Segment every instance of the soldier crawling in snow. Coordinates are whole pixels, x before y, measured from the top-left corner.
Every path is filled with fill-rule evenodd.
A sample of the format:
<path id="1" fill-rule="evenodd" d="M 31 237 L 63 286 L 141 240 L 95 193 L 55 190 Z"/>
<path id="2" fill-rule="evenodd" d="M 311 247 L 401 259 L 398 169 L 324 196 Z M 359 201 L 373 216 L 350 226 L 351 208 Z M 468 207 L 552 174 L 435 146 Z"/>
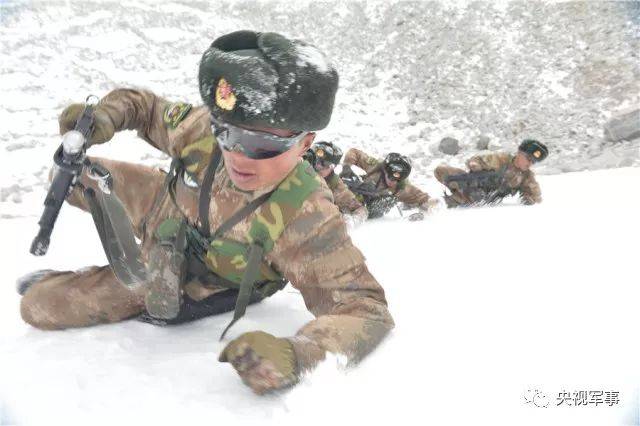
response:
<path id="1" fill-rule="evenodd" d="M 338 176 L 334 171 L 335 167 L 339 164 L 343 154 L 342 150 L 336 145 L 331 142 L 322 141 L 314 143 L 304 156 L 305 160 L 312 164 L 320 176 L 324 178 L 332 192 L 334 197 L 334 202 L 345 216 L 345 219 L 348 223 L 357 224 L 364 222 L 368 216 L 368 211 L 364 205 Z"/>
<path id="2" fill-rule="evenodd" d="M 347 185 L 366 206 L 369 212 L 369 218 L 377 218 L 384 215 L 401 201 L 408 208 L 418 208 L 422 211 L 410 215 L 410 220 L 419 220 L 424 217 L 423 212 L 430 212 L 437 204 L 439 200 L 430 198 L 428 194 L 409 183 L 407 179 L 411 172 L 412 167 L 409 158 L 397 153 L 390 153 L 381 161 L 353 147 L 346 154 L 343 161 L 343 166 L 340 176 Z M 352 169 L 354 165 L 363 170 L 366 174 L 361 178 L 354 173 Z"/>
<path id="3" fill-rule="evenodd" d="M 204 106 L 170 102 L 146 90 L 117 89 L 104 96 L 95 108 L 95 127 L 90 144 L 106 143 L 120 130 L 136 130 L 141 138 L 173 158 L 169 174 L 141 165 L 90 157 L 90 161 L 109 170 L 115 183 L 111 192 L 121 203 L 137 237 L 142 241 L 141 254 L 149 279 L 131 287 L 120 284 L 114 267 L 104 266 L 66 272 L 38 271 L 18 281 L 23 319 L 39 329 L 52 330 L 115 322 L 142 315 L 149 321 L 172 324 L 235 309 L 234 322 L 241 317 L 248 305 L 272 294 L 289 282 L 299 290 L 314 318 L 291 337 L 276 337 L 261 331 L 243 333 L 224 348 L 218 360 L 231 363 L 246 384 L 259 393 L 290 386 L 297 381 L 301 373 L 314 367 L 328 352 L 344 354 L 354 363 L 373 350 L 394 325 L 382 288 L 368 270 L 362 253 L 352 244 L 341 215 L 326 184 L 302 158 L 313 142 L 315 131 L 326 127 L 331 117 L 339 75 L 316 48 L 302 41 L 288 39 L 278 34 L 240 31 L 217 38 L 203 54 L 199 69 L 199 87 Z M 86 211 L 90 207 L 81 188 L 99 191 L 98 185 L 84 173 L 66 201 Z M 85 106 L 76 104 L 67 107 L 59 117 L 61 134 L 72 129 Z"/>
<path id="4" fill-rule="evenodd" d="M 546 146 L 537 140 L 527 139 L 520 144 L 518 151 L 515 155 L 507 153 L 494 153 L 475 156 L 466 161 L 469 171 L 445 165 L 438 166 L 434 172 L 436 179 L 442 183 L 450 190 L 452 194 L 445 194 L 445 202 L 449 208 L 460 207 L 482 204 L 491 204 L 499 202 L 505 197 L 519 193 L 522 203 L 526 205 L 540 203 L 542 199 L 540 188 L 531 169 L 532 165 L 545 159 L 548 155 L 548 150 Z"/>

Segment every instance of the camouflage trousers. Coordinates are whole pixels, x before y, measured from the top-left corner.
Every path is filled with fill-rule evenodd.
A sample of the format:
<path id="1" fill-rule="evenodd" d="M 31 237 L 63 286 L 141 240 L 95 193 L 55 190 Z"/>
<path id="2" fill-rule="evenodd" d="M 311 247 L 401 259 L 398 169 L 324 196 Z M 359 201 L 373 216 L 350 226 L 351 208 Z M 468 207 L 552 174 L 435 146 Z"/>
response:
<path id="1" fill-rule="evenodd" d="M 439 165 L 434 171 L 434 177 L 451 191 L 451 195 L 445 196 L 447 207 L 454 207 L 468 205 L 474 202 L 460 190 L 460 188 L 456 182 L 447 183 L 446 181 L 448 177 L 467 173 L 467 170 L 445 165 Z"/>
<path id="2" fill-rule="evenodd" d="M 110 266 L 90 267 L 75 271 L 56 272 L 48 273 L 31 285 L 22 298 L 20 309 L 22 318 L 28 323 L 40 329 L 59 329 L 115 322 L 138 315 L 144 310 L 144 293 L 142 289 L 132 290 L 119 283 Z M 109 170 L 114 180 L 114 191 L 121 201 L 132 223 L 137 238 L 144 240 L 143 230 L 144 224 L 152 213 L 150 210 L 157 205 L 156 198 L 164 194 L 164 173 L 159 170 L 140 165 L 104 159 L 91 158 L 92 162 L 100 164 Z M 67 198 L 68 203 L 88 212 L 89 208 L 78 186 Z M 85 175 L 80 180 L 83 185 L 98 190 L 96 183 Z"/>

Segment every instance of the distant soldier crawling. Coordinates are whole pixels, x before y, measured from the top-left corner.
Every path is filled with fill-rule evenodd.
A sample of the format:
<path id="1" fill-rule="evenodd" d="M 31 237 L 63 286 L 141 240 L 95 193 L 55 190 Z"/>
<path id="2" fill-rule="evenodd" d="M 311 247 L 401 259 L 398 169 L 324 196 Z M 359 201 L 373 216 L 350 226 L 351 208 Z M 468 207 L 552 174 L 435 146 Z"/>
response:
<path id="1" fill-rule="evenodd" d="M 346 154 L 343 161 L 343 167 L 340 176 L 360 200 L 364 202 L 369 212 L 369 218 L 378 218 L 390 211 L 398 202 L 402 202 L 407 207 L 411 208 L 418 207 L 422 212 L 415 213 L 409 218 L 413 220 L 423 219 L 423 212 L 428 212 L 437 204 L 438 200 L 430 198 L 428 194 L 409 183 L 407 179 L 411 172 L 412 168 L 409 158 L 397 153 L 389 153 L 382 161 L 370 156 L 358 149 L 352 148 Z M 362 169 L 367 173 L 361 178 L 357 176 L 350 167 L 354 165 Z"/>
<path id="2" fill-rule="evenodd" d="M 359 223 L 364 222 L 368 216 L 368 211 L 364 205 L 338 176 L 334 171 L 335 167 L 339 164 L 343 154 L 342 150 L 336 145 L 331 142 L 322 141 L 313 144 L 304 157 L 325 180 L 332 192 L 334 197 L 334 202 L 345 216 L 346 222 Z"/>
<path id="3" fill-rule="evenodd" d="M 534 176 L 531 166 L 545 159 L 548 155 L 548 150 L 546 146 L 537 140 L 527 139 L 520 144 L 518 151 L 515 155 L 508 153 L 494 153 L 472 157 L 466 162 L 469 172 L 462 169 L 445 165 L 441 165 L 436 168 L 434 174 L 437 180 L 444 184 L 452 192 L 444 196 L 448 208 L 499 203 L 505 196 L 520 194 L 520 198 L 523 204 L 530 205 L 542 202 L 540 187 Z"/>

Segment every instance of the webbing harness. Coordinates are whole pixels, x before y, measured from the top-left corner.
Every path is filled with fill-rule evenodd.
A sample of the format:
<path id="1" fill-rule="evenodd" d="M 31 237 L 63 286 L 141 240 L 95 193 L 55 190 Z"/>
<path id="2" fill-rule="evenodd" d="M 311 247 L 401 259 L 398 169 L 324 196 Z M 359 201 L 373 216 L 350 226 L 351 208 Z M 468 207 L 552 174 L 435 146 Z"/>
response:
<path id="1" fill-rule="evenodd" d="M 190 253 L 203 263 L 209 246 L 213 240 L 227 232 L 253 212 L 271 196 L 275 189 L 256 198 L 237 211 L 211 234 L 209 223 L 209 211 L 212 189 L 216 173 L 221 161 L 221 151 L 216 145 L 212 152 L 210 161 L 207 167 L 199 193 L 198 216 L 198 229 L 187 225 L 186 232 L 186 238 Z M 250 245 L 247 264 L 239 287 L 232 321 L 227 326 L 219 339 L 223 339 L 229 329 L 234 324 L 244 315 L 251 298 L 254 286 L 257 280 L 260 266 L 264 252 L 264 247 L 256 240 Z M 180 157 L 172 160 L 168 190 L 174 204 L 178 206 L 175 196 L 175 186 L 176 180 L 184 170 Z M 203 271 L 209 276 L 213 273 L 206 268 L 201 268 L 191 257 L 189 264 L 192 275 L 200 275 Z M 231 287 L 230 282 L 222 277 L 215 276 L 214 282 L 225 287 Z M 274 289 L 266 292 L 272 294 L 287 283 L 279 283 L 278 289 Z"/>
<path id="2" fill-rule="evenodd" d="M 99 191 L 85 187 L 83 193 L 88 204 L 106 256 L 118 280 L 127 287 L 131 288 L 147 281 L 147 271 L 142 261 L 140 248 L 136 242 L 131 223 L 122 203 L 113 191 L 113 180 L 108 170 L 100 165 L 87 163 L 89 177 L 98 181 Z M 221 154 L 219 149 L 215 149 L 204 178 L 199 201 L 199 230 L 183 222 L 175 231 L 175 241 L 171 243 L 175 250 L 186 251 L 193 256 L 187 256 L 187 267 L 192 276 L 196 276 L 206 283 L 233 288 L 233 283 L 212 273 L 202 262 L 202 255 L 210 244 L 209 231 L 208 208 L 211 198 L 211 192 L 216 170 L 220 162 Z M 256 296 L 252 293 L 264 251 L 258 241 L 250 246 L 248 263 L 237 295 L 233 319 L 222 334 L 221 340 L 231 326 L 243 316 L 249 303 L 254 299 L 267 297 L 283 287 L 287 282 L 275 283 L 271 286 L 264 286 Z M 214 232 L 214 238 L 223 234 L 245 218 L 266 201 L 273 192 L 273 190 L 253 200 L 235 213 Z M 165 181 L 165 186 L 175 204 L 175 181 L 181 172 L 180 159 L 175 159 Z"/>
<path id="3" fill-rule="evenodd" d="M 161 234 L 170 237 L 165 240 L 159 237 L 159 244 L 166 243 L 174 250 L 181 251 L 172 258 L 183 259 L 190 277 L 199 279 L 204 283 L 237 290 L 233 319 L 221 335 L 221 340 L 232 325 L 244 315 L 248 304 L 272 295 L 286 285 L 286 280 L 273 271 L 266 273 L 261 269 L 265 253 L 271 250 L 287 223 L 304 201 L 318 186 L 317 176 L 306 174 L 300 165 L 275 189 L 254 199 L 236 212 L 210 235 L 209 228 L 209 208 L 216 171 L 221 161 L 221 153 L 218 147 L 214 144 L 200 190 L 197 228 L 189 224 L 186 216 L 179 207 L 175 197 L 176 181 L 186 169 L 181 158 L 175 158 L 165 179 L 164 186 L 172 201 L 181 213 L 182 219 L 166 219 L 155 231 L 157 237 Z M 96 196 L 96 191 L 90 188 L 85 189 L 84 194 L 90 207 L 104 250 L 117 278 L 126 286 L 131 287 L 137 284 L 148 282 L 149 274 L 141 260 L 141 250 L 136 242 L 130 220 L 121 202 L 116 196 L 112 187 L 113 183 L 109 171 L 97 165 L 99 171 L 97 179 L 102 193 Z M 211 269 L 211 249 L 218 243 L 221 236 L 259 208 L 258 216 L 252 223 L 248 236 L 249 245 L 231 241 L 233 248 L 248 247 L 241 276 L 234 275 L 236 281 L 230 281 L 228 277 L 219 275 L 217 268 Z M 168 310 L 172 314 L 161 318 L 160 323 L 171 323 L 171 316 L 175 312 Z M 155 211 L 164 197 L 158 196 L 151 211 Z M 172 288 L 171 294 L 176 295 L 180 304 L 179 288 Z M 271 219 L 277 221 L 271 224 L 269 212 L 279 214 Z M 225 306 L 229 304 L 226 295 Z M 257 283 L 260 276 L 265 278 Z"/>

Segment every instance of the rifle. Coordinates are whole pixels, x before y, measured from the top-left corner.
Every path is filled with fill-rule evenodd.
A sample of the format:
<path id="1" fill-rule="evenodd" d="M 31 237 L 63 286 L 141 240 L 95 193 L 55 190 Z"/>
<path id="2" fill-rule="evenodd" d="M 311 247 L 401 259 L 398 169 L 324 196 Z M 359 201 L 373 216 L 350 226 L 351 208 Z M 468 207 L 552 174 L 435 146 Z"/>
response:
<path id="1" fill-rule="evenodd" d="M 453 182 L 457 183 L 461 192 L 472 200 L 473 203 L 484 204 L 493 204 L 499 202 L 505 197 L 513 192 L 506 184 L 505 176 L 506 166 L 498 170 L 478 171 L 449 176 L 444 180 L 447 186 Z"/>
<path id="2" fill-rule="evenodd" d="M 373 182 L 369 181 L 363 181 L 362 178 L 353 173 L 342 177 L 343 181 L 347 186 L 355 195 L 360 197 L 364 203 L 369 213 L 369 219 L 381 217 L 392 209 L 396 205 L 398 201 L 397 197 L 386 190 L 378 190 Z"/>
<path id="3" fill-rule="evenodd" d="M 95 97 L 90 95 L 86 100 L 85 109 L 77 121 L 74 130 L 67 131 L 63 136 L 62 143 L 56 151 L 53 158 L 56 167 L 53 179 L 44 202 L 44 210 L 38 224 L 40 228 L 30 247 L 30 253 L 36 256 L 41 256 L 47 253 L 50 242 L 50 238 L 61 207 L 66 197 L 70 192 L 83 170 L 85 157 L 86 145 L 94 129 L 94 103 L 90 103 L 90 99 Z"/>
<path id="4" fill-rule="evenodd" d="M 87 177 L 96 181 L 99 191 L 79 184 L 83 191 L 84 198 L 88 205 L 106 255 L 117 279 L 125 286 L 132 287 L 146 280 L 146 269 L 141 259 L 140 248 L 135 240 L 133 229 L 124 206 L 116 195 L 113 187 L 114 181 L 109 171 L 97 163 L 92 164 L 86 156 L 87 142 L 94 131 L 94 109 L 96 104 L 89 101 L 96 96 L 89 96 L 86 100 L 86 105 L 74 128 L 63 135 L 62 143 L 54 154 L 55 172 L 52 182 L 44 202 L 44 211 L 38 223 L 40 228 L 29 250 L 33 255 L 41 256 L 47 253 L 52 232 L 63 202 L 77 183 L 79 177 L 85 169 Z"/>

